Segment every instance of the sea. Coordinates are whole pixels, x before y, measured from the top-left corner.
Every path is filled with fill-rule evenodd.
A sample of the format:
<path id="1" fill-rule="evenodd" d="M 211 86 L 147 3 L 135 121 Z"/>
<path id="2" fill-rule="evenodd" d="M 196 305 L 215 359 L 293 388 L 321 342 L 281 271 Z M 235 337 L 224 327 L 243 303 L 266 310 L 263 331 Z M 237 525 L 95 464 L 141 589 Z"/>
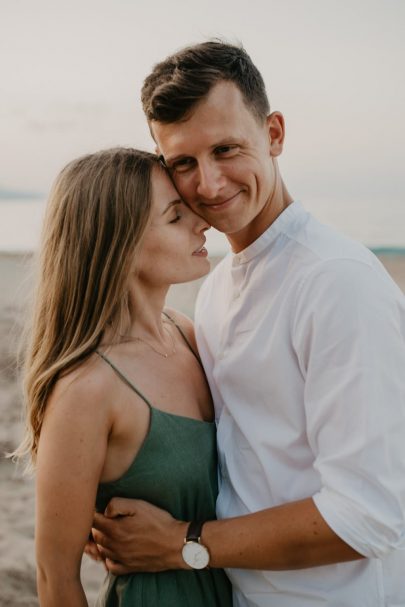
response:
<path id="1" fill-rule="evenodd" d="M 351 204 L 347 201 L 328 201 L 327 205 L 324 200 L 315 201 L 311 199 L 311 202 L 301 201 L 304 207 L 324 223 L 331 225 L 343 233 L 361 242 L 373 250 L 385 252 L 391 252 L 405 255 L 405 201 L 393 201 L 383 204 L 372 203 L 368 200 L 361 203 Z M 38 247 L 46 202 L 44 199 L 4 199 L 0 200 L 0 252 L 18 253 L 35 251 Z M 226 236 L 211 228 L 207 233 L 207 247 L 210 257 L 224 256 L 229 250 L 229 245 Z"/>

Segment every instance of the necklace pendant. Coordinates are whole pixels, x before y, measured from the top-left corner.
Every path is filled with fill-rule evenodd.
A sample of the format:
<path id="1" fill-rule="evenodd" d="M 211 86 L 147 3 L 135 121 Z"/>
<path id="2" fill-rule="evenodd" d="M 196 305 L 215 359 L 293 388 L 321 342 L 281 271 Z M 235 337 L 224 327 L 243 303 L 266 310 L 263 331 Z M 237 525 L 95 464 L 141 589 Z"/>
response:
<path id="1" fill-rule="evenodd" d="M 174 355 L 176 352 L 175 341 L 173 335 L 169 330 L 164 324 L 164 327 L 169 334 L 172 344 L 172 349 L 170 353 L 162 352 L 154 347 L 150 342 L 142 338 L 137 336 L 133 336 L 129 335 L 129 336 L 120 335 L 121 338 L 126 341 L 131 341 L 142 342 L 150 348 L 157 354 L 165 358 L 166 359 L 170 356 Z"/>

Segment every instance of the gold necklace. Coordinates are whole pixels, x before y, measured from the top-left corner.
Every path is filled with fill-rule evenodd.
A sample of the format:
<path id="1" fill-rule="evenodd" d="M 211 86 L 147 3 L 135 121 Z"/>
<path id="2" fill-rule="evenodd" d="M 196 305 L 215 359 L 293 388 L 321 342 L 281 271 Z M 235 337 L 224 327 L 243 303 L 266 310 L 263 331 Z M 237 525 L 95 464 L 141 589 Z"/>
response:
<path id="1" fill-rule="evenodd" d="M 137 336 L 127 336 L 120 335 L 121 338 L 127 342 L 135 341 L 139 341 L 145 344 L 151 348 L 155 353 L 165 358 L 170 357 L 176 353 L 176 350 L 174 338 L 170 331 L 166 329 L 167 333 L 170 335 L 172 346 L 171 352 L 167 353 L 156 349 L 152 344 L 144 339 Z M 165 325 L 162 326 L 165 328 Z"/>

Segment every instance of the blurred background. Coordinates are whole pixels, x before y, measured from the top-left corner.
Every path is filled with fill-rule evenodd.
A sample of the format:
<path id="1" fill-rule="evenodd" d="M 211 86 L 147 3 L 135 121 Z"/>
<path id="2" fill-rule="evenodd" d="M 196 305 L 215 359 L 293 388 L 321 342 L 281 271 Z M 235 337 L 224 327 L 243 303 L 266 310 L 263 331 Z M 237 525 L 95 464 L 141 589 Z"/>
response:
<path id="1" fill-rule="evenodd" d="M 280 165 L 291 193 L 319 217 L 372 247 L 405 247 L 405 173 L 404 168 L 405 108 L 405 2 L 398 0 L 255 0 L 190 1 L 184 0 L 145 2 L 138 0 L 0 0 L 0 249 L 5 250 L 30 250 L 37 242 L 42 209 L 52 181 L 64 164 L 78 155 L 114 145 L 154 148 L 140 106 L 140 91 L 143 80 L 157 61 L 185 45 L 216 37 L 243 44 L 263 74 L 272 108 L 284 112 L 287 126 L 287 141 Z M 226 249 L 225 241 L 213 235 L 212 254 Z"/>

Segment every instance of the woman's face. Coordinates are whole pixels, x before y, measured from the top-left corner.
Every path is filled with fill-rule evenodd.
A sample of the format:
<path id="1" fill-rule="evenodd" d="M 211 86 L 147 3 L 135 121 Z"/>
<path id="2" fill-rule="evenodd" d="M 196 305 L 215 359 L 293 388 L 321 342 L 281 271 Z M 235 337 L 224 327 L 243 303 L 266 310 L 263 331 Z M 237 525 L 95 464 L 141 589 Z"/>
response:
<path id="1" fill-rule="evenodd" d="M 152 204 L 150 222 L 146 230 L 137 268 L 138 278 L 152 286 L 168 286 L 172 284 L 187 282 L 198 278 L 208 273 L 210 268 L 207 251 L 204 246 L 206 239 L 204 233 L 210 226 L 205 220 L 193 212 L 184 204 L 169 178 L 162 168 L 157 167 L 152 170 Z"/>

